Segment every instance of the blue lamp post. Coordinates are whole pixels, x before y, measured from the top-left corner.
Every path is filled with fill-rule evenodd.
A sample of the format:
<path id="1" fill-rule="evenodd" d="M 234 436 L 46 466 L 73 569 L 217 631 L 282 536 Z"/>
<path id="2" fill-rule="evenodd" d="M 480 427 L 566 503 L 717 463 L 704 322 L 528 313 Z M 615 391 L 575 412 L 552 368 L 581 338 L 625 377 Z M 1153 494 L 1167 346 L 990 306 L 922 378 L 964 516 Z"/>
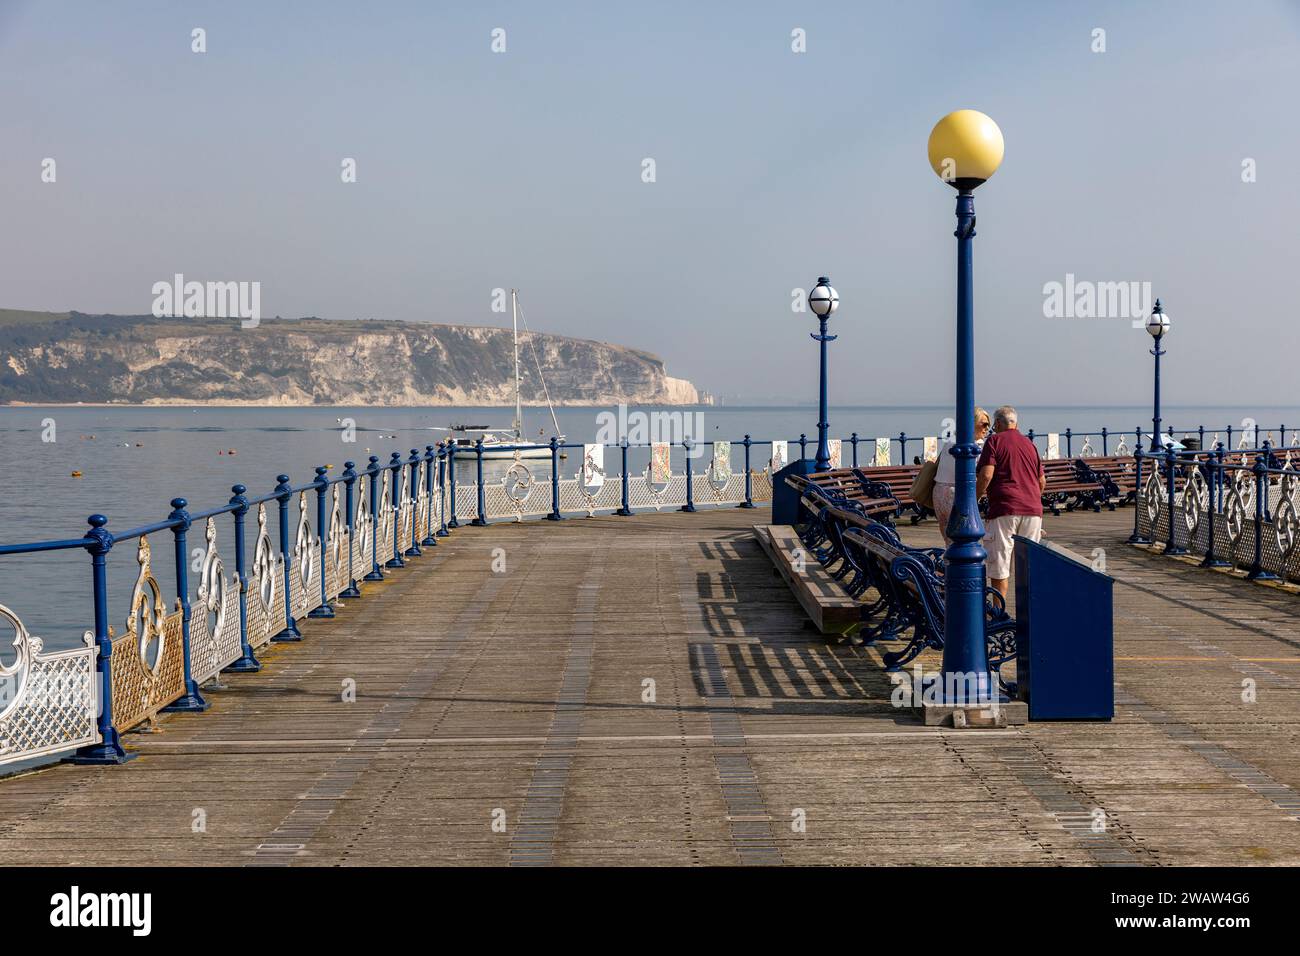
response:
<path id="1" fill-rule="evenodd" d="M 838 309 L 838 294 L 826 276 L 821 276 L 809 294 L 808 301 L 810 307 L 819 320 L 820 333 L 810 333 L 811 338 L 820 343 L 820 380 L 818 433 L 819 437 L 815 465 L 817 471 L 827 471 L 830 466 L 828 439 L 828 410 L 827 387 L 828 367 L 827 344 L 838 337 L 827 333 L 828 318 Z"/>
<path id="2" fill-rule="evenodd" d="M 1160 357 L 1165 354 L 1161 347 L 1162 338 L 1168 332 L 1170 324 L 1168 315 L 1163 311 L 1161 303 L 1158 298 L 1145 327 L 1154 340 L 1154 348 L 1150 351 L 1154 358 L 1154 383 L 1153 428 L 1150 451 L 1155 453 L 1162 451 L 1161 436 L 1160 386 Z"/>
<path id="3" fill-rule="evenodd" d="M 944 117 L 934 126 L 927 148 L 933 170 L 958 192 L 956 208 L 957 223 L 956 440 L 950 451 L 955 459 L 955 499 L 947 529 L 951 542 L 945 554 L 945 628 L 942 672 L 935 702 L 941 705 L 985 704 L 993 700 L 985 637 L 985 550 L 980 543 L 985 531 L 977 506 L 975 471 L 979 449 L 974 440 L 973 240 L 975 233 L 973 190 L 993 175 L 1002 159 L 1004 146 L 1000 130 L 991 118 L 975 110 L 959 110 Z"/>

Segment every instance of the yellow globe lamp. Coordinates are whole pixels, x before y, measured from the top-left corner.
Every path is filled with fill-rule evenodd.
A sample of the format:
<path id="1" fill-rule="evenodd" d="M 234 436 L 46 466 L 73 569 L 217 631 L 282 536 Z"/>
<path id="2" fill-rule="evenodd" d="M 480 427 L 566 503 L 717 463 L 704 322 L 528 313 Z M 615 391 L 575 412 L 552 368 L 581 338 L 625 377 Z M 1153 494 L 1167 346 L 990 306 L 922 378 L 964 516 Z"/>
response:
<path id="1" fill-rule="evenodd" d="M 928 143 L 928 155 L 931 166 L 939 177 L 960 191 L 971 190 L 989 179 L 998 168 L 1004 156 L 1004 140 L 999 127 L 988 115 L 975 110 L 963 109 L 949 113 L 936 123 L 930 135 Z"/>

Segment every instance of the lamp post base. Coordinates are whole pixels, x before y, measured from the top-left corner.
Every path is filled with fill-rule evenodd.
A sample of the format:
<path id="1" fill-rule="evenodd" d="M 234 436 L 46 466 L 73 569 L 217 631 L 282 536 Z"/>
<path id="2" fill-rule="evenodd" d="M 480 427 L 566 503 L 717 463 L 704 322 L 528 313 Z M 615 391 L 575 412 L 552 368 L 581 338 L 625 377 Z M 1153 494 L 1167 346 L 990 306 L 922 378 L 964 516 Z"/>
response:
<path id="1" fill-rule="evenodd" d="M 927 701 L 913 707 L 913 712 L 919 716 L 925 726 L 951 726 L 957 728 L 997 728 L 1022 725 L 1028 723 L 1028 704 L 1023 701 L 1000 698 L 986 703 L 968 704 L 955 704 Z"/>

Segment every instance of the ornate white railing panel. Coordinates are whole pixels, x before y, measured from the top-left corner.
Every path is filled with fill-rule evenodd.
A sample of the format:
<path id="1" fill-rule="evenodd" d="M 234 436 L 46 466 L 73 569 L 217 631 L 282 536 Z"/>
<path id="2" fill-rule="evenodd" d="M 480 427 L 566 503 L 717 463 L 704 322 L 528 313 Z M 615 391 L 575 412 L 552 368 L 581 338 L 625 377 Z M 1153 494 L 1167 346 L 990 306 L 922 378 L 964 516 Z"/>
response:
<path id="1" fill-rule="evenodd" d="M 284 583 L 284 558 L 271 543 L 265 504 L 259 504 L 257 517 L 258 531 L 252 564 L 248 579 L 249 587 L 246 595 L 249 645 L 254 648 L 264 645 L 285 626 Z"/>
<path id="2" fill-rule="evenodd" d="M 206 550 L 200 570 L 196 601 L 191 604 L 190 640 L 192 677 L 200 684 L 214 676 L 224 667 L 238 659 L 241 653 L 239 618 L 239 581 L 233 574 L 228 582 L 216 544 L 217 532 L 215 520 L 209 517 L 205 525 Z"/>
<path id="3" fill-rule="evenodd" d="M 182 612 L 178 609 L 167 615 L 159 586 L 151 571 L 150 544 L 143 534 L 138 541 L 137 559 L 140 569 L 132 596 L 126 623 L 126 633 L 112 640 L 111 666 L 113 707 L 113 726 L 120 732 L 152 717 L 163 707 L 180 697 L 184 690 L 182 630 Z"/>
<path id="4" fill-rule="evenodd" d="M 550 514 L 553 506 L 550 468 L 535 472 L 524 462 L 515 462 L 501 480 L 484 482 L 484 509 L 488 520 L 512 519 L 516 521 Z M 622 476 L 605 476 L 600 486 L 583 486 L 580 476 L 559 479 L 558 486 L 560 512 L 566 514 L 611 512 L 621 509 L 623 501 Z M 686 504 L 686 475 L 673 473 L 666 484 L 652 484 L 644 472 L 628 477 L 628 505 L 634 509 L 654 509 L 677 508 Z M 691 476 L 694 502 L 698 506 L 738 505 L 746 500 L 744 473 L 715 473 L 711 464 Z M 456 495 L 456 516 L 462 524 L 479 517 L 477 484 L 457 484 Z M 751 473 L 752 501 L 769 501 L 773 495 L 770 476 L 764 471 Z"/>
<path id="5" fill-rule="evenodd" d="M 417 538 L 422 541 L 432 530 L 429 524 L 430 500 L 427 490 L 421 490 L 417 498 L 415 524 L 415 533 Z"/>
<path id="6" fill-rule="evenodd" d="M 386 469 L 382 473 L 378 498 L 379 522 L 377 539 L 377 554 L 376 559 L 381 567 L 393 556 L 393 541 L 395 518 L 395 513 L 391 503 L 390 477 L 392 473 Z"/>
<path id="7" fill-rule="evenodd" d="M 543 472 L 530 468 L 524 461 L 515 461 L 499 481 L 485 483 L 484 489 L 485 509 L 489 519 L 511 519 L 520 520 L 525 517 L 535 517 L 547 514 L 551 511 L 551 483 L 549 466 Z M 477 517 L 476 496 L 470 517 Z"/>
<path id="8" fill-rule="evenodd" d="M 399 487 L 399 497 L 396 515 L 397 529 L 397 548 L 399 553 L 404 553 L 412 546 L 413 509 L 409 486 L 409 469 L 404 466 L 401 470 L 401 481 Z"/>
<path id="9" fill-rule="evenodd" d="M 443 514 L 445 509 L 446 491 L 445 486 L 437 480 L 435 471 L 435 482 L 433 494 L 431 501 L 431 509 L 430 520 L 436 533 L 441 527 Z"/>
<path id="10" fill-rule="evenodd" d="M 14 629 L 14 663 L 6 665 L 0 660 L 0 765 L 97 743 L 98 688 L 96 682 L 94 637 L 88 630 L 83 637 L 83 646 L 56 652 L 45 652 L 40 638 L 30 634 L 18 616 L 8 608 L 0 604 L 0 618 Z"/>
<path id="11" fill-rule="evenodd" d="M 590 515 L 598 512 L 618 510 L 622 506 L 621 489 L 621 476 L 605 476 L 603 483 L 596 487 L 584 486 L 580 477 L 562 480 L 559 487 L 561 511 L 567 513 L 585 512 Z M 549 513 L 551 505 L 549 475 L 546 484 L 545 507 L 541 514 Z"/>
<path id="12" fill-rule="evenodd" d="M 337 482 L 334 486 L 328 519 L 328 535 L 325 545 L 326 571 L 326 599 L 332 603 L 348 584 L 348 561 L 351 548 L 351 543 L 340 498 L 340 486 Z"/>
<path id="13" fill-rule="evenodd" d="M 652 508 L 657 510 L 683 506 L 686 502 L 686 479 L 684 474 L 671 474 L 665 484 L 652 483 L 649 479 L 649 468 L 645 473 L 629 477 L 629 506 L 634 509 Z"/>
<path id="14" fill-rule="evenodd" d="M 304 616 L 321 604 L 319 577 L 319 559 L 320 539 L 314 536 L 308 514 L 307 494 L 304 490 L 299 495 L 299 518 L 296 532 L 290 580 L 291 609 L 295 620 Z"/>
<path id="15" fill-rule="evenodd" d="M 745 500 L 744 475 L 735 473 L 717 474 L 711 470 L 702 475 L 698 474 L 693 475 L 692 492 L 695 505 L 706 505 L 739 504 Z"/>
<path id="16" fill-rule="evenodd" d="M 477 496 L 477 483 L 462 483 L 458 482 L 456 486 L 455 503 L 455 515 L 459 522 L 464 523 L 476 517 L 478 513 Z"/>
<path id="17" fill-rule="evenodd" d="M 370 511 L 368 491 L 369 476 L 362 475 L 357 484 L 357 496 L 354 500 L 353 526 L 350 541 L 352 557 L 351 578 L 359 581 L 372 570 L 373 543 L 373 516 Z"/>

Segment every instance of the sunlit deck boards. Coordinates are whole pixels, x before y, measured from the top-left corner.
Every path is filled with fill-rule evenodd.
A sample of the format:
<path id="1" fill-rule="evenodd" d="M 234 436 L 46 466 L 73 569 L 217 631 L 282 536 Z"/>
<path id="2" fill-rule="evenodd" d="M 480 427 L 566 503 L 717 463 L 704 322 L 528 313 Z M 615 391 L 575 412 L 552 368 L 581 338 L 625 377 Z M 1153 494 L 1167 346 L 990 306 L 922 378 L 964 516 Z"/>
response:
<path id="1" fill-rule="evenodd" d="M 999 731 L 926 729 L 888 703 L 892 686 L 874 650 L 829 644 L 805 626 L 803 613 L 749 533 L 764 511 L 729 510 L 495 525 L 461 530 L 329 621 L 304 623 L 304 643 L 267 649 L 262 674 L 228 676 L 207 714 L 164 717 L 159 734 L 126 737 L 143 756 L 122 768 L 60 767 L 0 782 L 0 859 L 8 863 L 405 864 L 1119 864 L 1300 863 L 1300 747 L 1300 633 L 1294 596 L 1228 579 L 1122 545 L 1132 512 L 1049 516 L 1046 533 L 1085 555 L 1102 546 L 1115 577 L 1118 716 L 1113 724 L 1037 724 Z M 902 531 L 911 542 L 938 541 L 933 522 Z M 497 547 L 505 551 L 506 574 L 491 573 Z M 346 679 L 356 680 L 356 703 L 341 699 Z M 1256 703 L 1241 701 L 1245 679 L 1254 680 Z M 1097 809 L 1108 815 L 1104 833 L 1090 830 Z M 207 832 L 193 832 L 199 810 Z"/>

